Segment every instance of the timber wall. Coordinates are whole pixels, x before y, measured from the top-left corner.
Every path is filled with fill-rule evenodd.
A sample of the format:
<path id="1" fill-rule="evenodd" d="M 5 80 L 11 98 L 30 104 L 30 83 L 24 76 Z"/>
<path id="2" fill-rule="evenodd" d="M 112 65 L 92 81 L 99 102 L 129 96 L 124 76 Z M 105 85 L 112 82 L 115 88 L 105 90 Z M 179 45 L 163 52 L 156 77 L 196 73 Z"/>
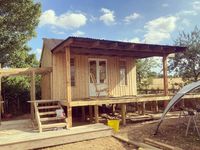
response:
<path id="1" fill-rule="evenodd" d="M 122 58 L 126 60 L 127 68 L 127 85 L 120 85 L 119 62 L 121 58 L 121 57 L 96 56 L 80 55 L 70 55 L 72 56 L 70 57 L 75 59 L 75 86 L 72 86 L 72 99 L 76 99 L 87 98 L 89 97 L 89 70 L 88 59 L 91 58 L 96 58 L 107 59 L 107 66 L 108 86 L 109 88 L 112 96 L 122 96 L 135 95 L 137 94 L 136 81 L 136 70 L 135 61 L 134 59 L 129 57 L 124 58 Z M 65 54 L 63 53 L 55 53 L 53 56 L 53 98 L 56 99 L 65 99 L 66 97 L 66 67 Z"/>

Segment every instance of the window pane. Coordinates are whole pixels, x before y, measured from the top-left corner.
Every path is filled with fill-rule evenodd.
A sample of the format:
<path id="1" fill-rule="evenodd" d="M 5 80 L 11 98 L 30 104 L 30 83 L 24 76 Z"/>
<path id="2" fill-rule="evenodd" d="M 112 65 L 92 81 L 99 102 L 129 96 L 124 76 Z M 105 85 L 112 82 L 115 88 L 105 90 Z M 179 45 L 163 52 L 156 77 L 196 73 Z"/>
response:
<path id="1" fill-rule="evenodd" d="M 105 83 L 106 81 L 106 61 L 99 61 L 99 71 L 100 79 L 100 83 Z"/>
<path id="2" fill-rule="evenodd" d="M 97 68 L 96 61 L 91 61 L 89 62 L 90 72 L 90 83 L 94 83 L 95 82 L 96 84 L 97 80 L 96 69 Z"/>
<path id="3" fill-rule="evenodd" d="M 75 86 L 75 62 L 74 58 L 71 58 L 70 61 L 70 65 L 71 79 L 71 86 Z"/>
<path id="4" fill-rule="evenodd" d="M 123 85 L 127 85 L 127 76 L 126 63 L 125 61 L 120 61 L 120 84 Z"/>

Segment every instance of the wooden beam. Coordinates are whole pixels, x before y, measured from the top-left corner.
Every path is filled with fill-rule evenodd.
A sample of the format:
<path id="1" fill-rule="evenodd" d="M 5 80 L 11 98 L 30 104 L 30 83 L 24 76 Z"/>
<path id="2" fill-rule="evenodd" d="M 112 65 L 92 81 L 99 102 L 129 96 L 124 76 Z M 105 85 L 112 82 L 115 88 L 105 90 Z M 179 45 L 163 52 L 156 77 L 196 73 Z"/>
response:
<path id="1" fill-rule="evenodd" d="M 98 105 L 95 105 L 94 108 L 94 113 L 95 119 L 95 123 L 99 123 L 99 109 Z"/>
<path id="2" fill-rule="evenodd" d="M 168 77 L 167 70 L 168 72 L 167 59 L 167 55 L 163 56 L 163 81 L 164 85 L 163 83 L 164 87 L 164 95 L 167 96 L 168 94 Z M 164 101 L 164 107 L 166 107 L 168 103 L 167 101 Z"/>
<path id="3" fill-rule="evenodd" d="M 144 141 L 146 143 L 153 146 L 166 150 L 183 150 L 181 148 L 172 146 L 164 143 L 162 142 L 163 143 L 147 138 L 145 138 Z"/>
<path id="4" fill-rule="evenodd" d="M 52 67 L 44 67 L 42 68 L 12 68 L 4 69 L 6 68 L 2 69 L 0 67 L 0 75 L 3 76 L 9 76 L 24 75 L 31 75 L 33 71 L 34 72 L 37 74 L 40 74 L 52 72 Z"/>
<path id="5" fill-rule="evenodd" d="M 30 93 L 31 101 L 35 101 L 36 99 L 35 86 L 35 73 L 36 72 L 32 71 L 31 78 L 31 88 Z M 35 104 L 31 103 L 31 118 L 34 119 L 35 118 L 34 109 L 34 105 Z"/>
<path id="6" fill-rule="evenodd" d="M 68 46 L 66 49 L 66 98 L 68 103 L 70 103 L 72 98 L 71 93 L 71 81 L 70 66 L 70 49 Z M 68 105 L 67 108 L 67 115 L 68 119 L 67 124 L 68 122 L 68 128 L 72 127 L 72 109 L 71 105 Z"/>
<path id="7" fill-rule="evenodd" d="M 78 54 L 85 55 L 83 54 L 99 55 L 116 56 L 124 56 L 129 57 L 142 58 L 156 56 L 161 56 L 159 57 L 163 56 L 163 53 L 159 52 L 146 51 L 142 52 L 138 50 L 139 51 L 131 51 L 123 49 L 119 50 L 113 49 L 106 50 L 108 49 L 94 48 L 90 49 L 88 48 L 76 47 L 72 47 L 71 50 L 72 53 L 74 54 Z"/>
<path id="8" fill-rule="evenodd" d="M 121 111 L 122 121 L 122 125 L 126 125 L 126 104 L 121 104 Z"/>
<path id="9" fill-rule="evenodd" d="M 147 144 L 136 141 L 130 140 L 127 138 L 123 137 L 119 135 L 112 135 L 112 136 L 121 141 L 125 142 L 129 144 L 131 144 L 137 147 L 137 150 L 139 148 L 140 149 L 141 148 L 145 150 L 162 150 L 160 149 Z"/>

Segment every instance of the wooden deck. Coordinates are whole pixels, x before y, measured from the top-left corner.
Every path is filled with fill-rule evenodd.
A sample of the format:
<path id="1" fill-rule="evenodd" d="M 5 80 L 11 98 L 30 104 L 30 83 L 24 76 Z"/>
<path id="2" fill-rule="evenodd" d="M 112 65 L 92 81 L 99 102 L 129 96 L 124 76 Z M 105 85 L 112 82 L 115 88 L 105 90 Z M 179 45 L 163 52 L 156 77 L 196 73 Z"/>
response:
<path id="1" fill-rule="evenodd" d="M 65 101 L 62 101 L 61 103 L 66 106 L 70 105 L 71 107 L 84 106 L 90 106 L 106 104 L 122 104 L 138 102 L 142 102 L 159 101 L 170 101 L 173 96 L 154 95 L 136 95 L 138 96 L 133 96 L 115 97 L 107 97 L 91 98 L 79 99 L 75 99 L 73 100 L 69 103 Z M 200 95 L 186 95 L 181 99 L 196 99 L 200 98 Z"/>
<path id="2" fill-rule="evenodd" d="M 102 137 L 111 136 L 112 132 L 111 128 L 105 125 L 99 123 L 90 125 L 86 125 L 77 127 L 73 127 L 69 129 L 62 129 L 54 131 L 48 131 L 40 133 L 39 133 L 35 129 L 35 131 L 31 128 L 30 121 L 24 120 L 20 120 L 18 121 L 14 121 L 2 122 L 2 126 L 0 126 L 0 150 L 8 149 L 9 150 L 17 150 L 34 149 L 44 147 L 54 146 L 57 145 L 64 144 L 86 140 L 88 140 Z"/>

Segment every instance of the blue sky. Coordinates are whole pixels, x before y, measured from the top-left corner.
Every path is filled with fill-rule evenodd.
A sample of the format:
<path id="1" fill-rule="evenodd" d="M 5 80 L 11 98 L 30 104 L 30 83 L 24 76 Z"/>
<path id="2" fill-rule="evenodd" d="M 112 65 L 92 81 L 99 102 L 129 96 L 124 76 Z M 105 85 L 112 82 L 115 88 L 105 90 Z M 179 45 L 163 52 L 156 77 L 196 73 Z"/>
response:
<path id="1" fill-rule="evenodd" d="M 40 2 L 42 6 L 42 13 L 39 25 L 36 30 L 37 36 L 30 41 L 29 45 L 32 49 L 33 53 L 36 53 L 38 59 L 40 58 L 42 43 L 42 38 L 54 38 L 65 39 L 69 36 L 78 36 L 113 40 L 148 43 L 161 44 L 173 44 L 174 39 L 177 37 L 179 32 L 183 30 L 187 32 L 192 31 L 196 25 L 200 28 L 200 0 L 128 0 L 124 1 L 120 0 L 52 0 L 35 0 L 36 2 Z"/>

